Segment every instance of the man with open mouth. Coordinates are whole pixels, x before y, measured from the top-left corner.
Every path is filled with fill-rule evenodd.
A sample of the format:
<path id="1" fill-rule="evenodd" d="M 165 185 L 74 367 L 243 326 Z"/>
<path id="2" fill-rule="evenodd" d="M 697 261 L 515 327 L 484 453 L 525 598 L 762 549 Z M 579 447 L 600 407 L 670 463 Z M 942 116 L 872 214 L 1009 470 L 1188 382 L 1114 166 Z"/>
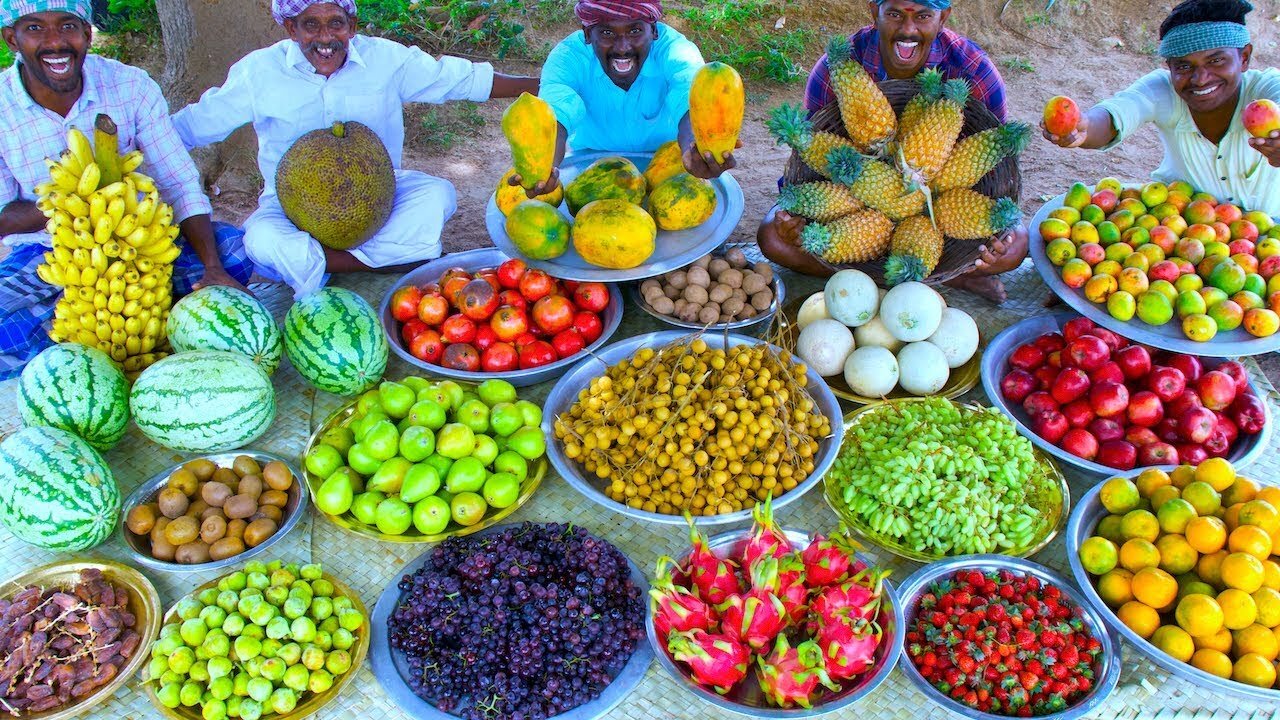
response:
<path id="1" fill-rule="evenodd" d="M 1189 0 L 1175 7 L 1161 25 L 1159 52 L 1167 68 L 1150 72 L 1125 90 L 1085 112 L 1073 133 L 1061 137 L 1044 132 L 1046 139 L 1062 147 L 1106 150 L 1119 144 L 1148 122 L 1157 126 L 1165 151 L 1161 165 L 1151 175 L 1162 183 L 1182 180 L 1224 202 L 1274 215 L 1280 214 L 1280 131 L 1273 131 L 1268 138 L 1253 138 L 1240 121 L 1240 113 L 1252 100 L 1265 99 L 1280 102 L 1280 69 L 1249 69 L 1253 49 L 1245 18 L 1253 7 L 1244 0 Z"/>
<path id="2" fill-rule="evenodd" d="M 868 5 L 874 23 L 859 30 L 849 37 L 852 53 L 874 80 L 911 79 L 927 68 L 936 68 L 945 80 L 958 78 L 968 81 L 972 96 L 982 101 L 1001 123 L 1007 120 L 1005 85 L 995 65 L 977 44 L 945 26 L 951 12 L 951 0 L 869 0 Z M 1018 267 L 1027 256 L 1027 230 L 1021 225 L 983 245 L 976 269 L 947 283 L 951 286 L 968 290 L 998 303 L 1005 299 L 1005 290 L 997 275 Z M 838 270 L 798 247 L 799 236 L 805 224 L 803 218 L 775 209 L 767 214 L 758 231 L 758 241 L 764 253 L 773 261 L 806 274 L 826 277 Z M 808 78 L 804 104 L 810 114 L 836 101 L 826 55 L 821 57 Z"/>
<path id="3" fill-rule="evenodd" d="M 93 34 L 91 5 L 88 0 L 0 0 L 0 31 L 16 62 L 0 75 L 0 148 L 0 237 L 11 250 L 0 264 L 0 380 L 16 376 L 30 359 L 52 343 L 48 334 L 61 288 L 44 283 L 35 273 L 51 243 L 44 215 L 36 208 L 35 186 L 51 181 L 45 158 L 58 158 L 67 148 L 67 131 L 75 127 L 91 138 L 97 115 L 106 113 L 117 126 L 120 153 L 140 149 L 146 156 L 141 171 L 153 177 L 162 200 L 171 205 L 185 241 L 173 271 L 173 295 L 181 296 L 202 285 L 242 286 L 252 276 L 253 266 L 245 254 L 239 229 L 210 221 L 211 205 L 200 186 L 199 173 L 170 122 L 167 104 L 158 85 L 142 70 L 89 52 Z"/>
<path id="4" fill-rule="evenodd" d="M 692 79 L 704 62 L 698 47 L 660 19 L 664 16 L 661 0 L 578 0 L 574 11 L 583 28 L 560 42 L 549 55 L 542 69 L 540 97 L 553 108 L 559 125 L 555 165 L 558 169 L 567 150 L 576 154 L 593 151 L 650 153 L 668 141 L 679 140 L 686 170 L 696 176 L 710 180 L 736 165 L 732 152 L 719 164 L 709 153 L 701 154 L 696 149 L 688 115 Z M 529 191 L 530 197 L 552 191 L 558 183 L 558 170 L 545 183 Z M 510 182 L 517 185 L 521 179 L 514 176 Z"/>
<path id="5" fill-rule="evenodd" d="M 324 285 L 330 273 L 376 270 L 390 272 L 442 255 L 442 227 L 456 209 L 456 189 L 445 179 L 401 168 L 404 133 L 403 104 L 412 102 L 437 103 L 459 100 L 477 102 L 538 92 L 538 79 L 497 74 L 491 65 L 443 55 L 437 59 L 418 48 L 359 34 L 355 0 L 272 0 L 272 16 L 288 33 L 288 38 L 250 53 L 231 67 L 224 85 L 206 91 L 200 100 L 173 115 L 175 126 L 189 149 L 220 141 L 242 125 L 252 124 L 258 139 L 258 165 L 265 184 L 257 209 L 245 223 L 245 246 L 263 275 L 288 283 L 298 298 Z M 299 137 L 311 131 L 350 121 L 359 122 L 374 132 L 385 146 L 395 169 L 396 191 L 390 217 L 371 238 L 349 251 L 325 247 L 288 219 L 276 195 L 275 176 L 280 159 Z"/>

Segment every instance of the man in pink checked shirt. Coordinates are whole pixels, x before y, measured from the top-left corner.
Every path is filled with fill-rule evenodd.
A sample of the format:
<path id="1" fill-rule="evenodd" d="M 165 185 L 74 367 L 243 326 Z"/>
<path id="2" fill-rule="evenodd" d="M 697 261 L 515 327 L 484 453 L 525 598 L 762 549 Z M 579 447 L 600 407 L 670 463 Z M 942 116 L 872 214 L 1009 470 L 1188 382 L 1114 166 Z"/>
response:
<path id="1" fill-rule="evenodd" d="M 45 218 L 35 205 L 34 186 L 50 180 L 44 158 L 57 158 L 66 148 L 66 132 L 74 126 L 90 137 L 97 114 L 108 114 L 118 127 L 120 153 L 141 149 L 146 156 L 142 171 L 153 177 L 163 200 L 171 204 L 186 241 L 173 271 L 175 297 L 203 285 L 217 284 L 241 287 L 254 272 L 240 242 L 243 232 L 210 222 L 211 205 L 201 190 L 198 172 L 169 119 L 166 103 L 157 84 L 142 70 L 88 52 L 92 39 L 91 10 L 88 0 L 0 0 L 0 30 L 17 63 L 0 75 L 0 151 L 0 237 L 11 250 L 0 264 L 0 380 L 18 375 L 28 360 L 51 343 L 46 334 L 60 289 L 44 283 L 34 273 L 50 243 Z"/>

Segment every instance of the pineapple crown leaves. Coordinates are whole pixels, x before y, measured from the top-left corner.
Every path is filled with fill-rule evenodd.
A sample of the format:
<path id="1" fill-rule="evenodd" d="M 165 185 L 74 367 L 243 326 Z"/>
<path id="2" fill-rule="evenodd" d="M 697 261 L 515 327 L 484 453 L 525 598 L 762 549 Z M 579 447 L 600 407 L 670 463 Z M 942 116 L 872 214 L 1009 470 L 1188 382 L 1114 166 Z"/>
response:
<path id="1" fill-rule="evenodd" d="M 963 108 L 968 101 L 970 94 L 970 86 L 967 80 L 960 78 L 955 78 L 944 82 L 942 93 L 944 99 L 956 104 L 958 107 Z"/>
<path id="2" fill-rule="evenodd" d="M 857 181 L 861 175 L 865 164 L 866 158 L 851 147 L 836 147 L 827 153 L 828 170 L 832 179 L 836 182 L 847 185 L 851 185 Z"/>
<path id="3" fill-rule="evenodd" d="M 829 228 L 820 223 L 807 223 L 801 233 L 801 247 L 811 255 L 819 256 L 825 253 L 830 247 L 832 239 L 832 234 Z"/>
<path id="4" fill-rule="evenodd" d="M 801 197 L 802 191 L 798 189 L 798 185 L 786 185 L 779 191 L 778 205 L 782 210 L 791 211 L 801 202 Z"/>
<path id="5" fill-rule="evenodd" d="M 849 63 L 852 58 L 852 49 L 851 44 L 847 36 L 839 35 L 831 38 L 827 43 L 826 52 L 829 66 L 833 68 Z"/>
<path id="6" fill-rule="evenodd" d="M 997 232 L 1002 232 L 1011 228 L 1018 224 L 1022 218 L 1022 213 L 1014 201 L 1009 198 L 999 198 L 991 210 L 990 225 Z"/>
<path id="7" fill-rule="evenodd" d="M 906 282 L 918 282 L 923 280 L 925 276 L 925 266 L 923 260 L 911 255 L 892 255 L 885 261 L 884 274 L 886 281 L 891 287 Z"/>
<path id="8" fill-rule="evenodd" d="M 936 68 L 928 68 L 919 73 L 916 78 L 920 86 L 920 93 L 927 101 L 934 101 L 942 96 L 943 78 L 941 71 Z"/>
<path id="9" fill-rule="evenodd" d="M 797 104 L 784 104 L 774 109 L 766 122 L 766 126 L 777 142 L 797 149 L 806 147 L 812 142 L 813 132 L 813 126 L 802 107 Z"/>
<path id="10" fill-rule="evenodd" d="M 1024 151 L 1030 141 L 1032 128 L 1029 124 L 1021 121 L 1011 121 L 999 127 L 997 133 L 1005 155 L 1019 155 Z"/>

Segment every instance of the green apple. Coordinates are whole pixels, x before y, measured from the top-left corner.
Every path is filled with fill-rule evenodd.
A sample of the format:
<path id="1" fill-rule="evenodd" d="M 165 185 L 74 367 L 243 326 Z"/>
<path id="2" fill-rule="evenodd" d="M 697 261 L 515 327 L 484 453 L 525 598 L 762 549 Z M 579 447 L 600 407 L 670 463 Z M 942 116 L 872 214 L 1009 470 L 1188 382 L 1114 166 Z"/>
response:
<path id="1" fill-rule="evenodd" d="M 421 462 L 435 452 L 435 435 L 431 428 L 414 425 L 405 429 L 399 439 L 399 455 L 411 462 Z"/>
<path id="2" fill-rule="evenodd" d="M 450 423 L 442 427 L 436 435 L 436 449 L 437 453 L 453 460 L 469 456 L 475 448 L 475 434 L 471 428 L 463 424 L 457 423 Z"/>
<path id="3" fill-rule="evenodd" d="M 433 400 L 419 400 L 411 407 L 407 417 L 411 424 L 426 427 L 432 430 L 438 430 L 448 421 L 445 406 Z"/>
<path id="4" fill-rule="evenodd" d="M 416 395 L 408 386 L 390 381 L 383 381 L 378 388 L 378 392 L 383 410 L 393 419 L 400 419 L 407 416 L 410 408 L 416 400 Z"/>
<path id="5" fill-rule="evenodd" d="M 504 473 L 512 475 L 516 478 L 518 483 L 523 483 L 528 475 L 528 462 L 519 454 L 513 450 L 509 450 L 503 452 L 496 457 L 493 463 L 493 468 L 495 473 Z"/>
<path id="6" fill-rule="evenodd" d="M 487 476 L 484 464 L 474 457 L 469 456 L 456 460 L 450 468 L 445 481 L 446 488 L 455 494 L 465 492 L 479 492 L 483 486 Z"/>
<path id="7" fill-rule="evenodd" d="M 376 509 L 385 498 L 381 492 L 367 491 L 354 497 L 350 510 L 357 520 L 367 525 L 374 525 L 376 517 Z"/>
<path id="8" fill-rule="evenodd" d="M 545 440 L 541 429 L 535 426 L 525 426 L 511 435 L 508 439 L 508 446 L 527 460 L 535 460 L 545 455 Z"/>
<path id="9" fill-rule="evenodd" d="M 368 453 L 373 457 L 379 460 L 387 460 L 397 455 L 399 442 L 399 434 L 390 420 L 381 420 L 367 427 L 365 436 L 361 441 Z"/>
<path id="10" fill-rule="evenodd" d="M 519 483 L 513 475 L 506 473 L 495 473 L 486 480 L 483 489 L 483 496 L 488 505 L 495 508 L 506 508 L 515 503 L 518 498 L 520 487 Z"/>
<path id="11" fill-rule="evenodd" d="M 517 391 L 511 383 L 500 379 L 490 379 L 481 383 L 476 390 L 478 397 L 487 405 L 492 407 L 500 403 L 514 403 L 517 399 Z"/>
<path id="12" fill-rule="evenodd" d="M 496 458 L 499 453 L 499 451 L 496 441 L 488 435 L 477 435 L 475 438 L 475 447 L 470 457 L 478 459 L 486 467 L 490 465 Z"/>
<path id="13" fill-rule="evenodd" d="M 377 471 L 366 481 L 366 489 L 390 495 L 399 493 L 405 475 L 412 465 L 410 461 L 402 457 L 393 457 L 384 461 Z"/>
<path id="14" fill-rule="evenodd" d="M 397 497 L 390 497 L 381 501 L 377 506 L 375 512 L 375 520 L 376 526 L 380 532 L 390 535 L 399 535 L 403 533 L 410 527 L 412 520 L 412 511 L 408 504 Z"/>
<path id="15" fill-rule="evenodd" d="M 327 478 L 344 464 L 342 455 L 334 446 L 319 444 L 312 448 L 305 458 L 305 464 L 307 471 L 320 478 Z"/>
<path id="16" fill-rule="evenodd" d="M 368 476 L 373 474 L 377 471 L 381 464 L 381 460 L 371 455 L 363 444 L 357 442 L 351 448 L 347 455 L 347 461 L 351 468 L 362 475 Z"/>
<path id="17" fill-rule="evenodd" d="M 382 406 L 380 394 L 376 388 L 365 392 L 360 397 L 357 402 L 356 411 L 358 415 L 365 416 L 373 412 L 385 412 Z"/>
<path id="18" fill-rule="evenodd" d="M 444 532 L 452 518 L 450 503 L 436 494 L 422 499 L 414 505 L 412 516 L 413 525 L 421 533 L 425 535 L 434 535 Z"/>
<path id="19" fill-rule="evenodd" d="M 354 435 L 350 427 L 342 426 L 336 426 L 323 433 L 319 439 L 319 443 L 333 447 L 338 450 L 341 454 L 345 455 L 350 448 L 355 442 Z"/>
<path id="20" fill-rule="evenodd" d="M 542 409 L 533 403 L 526 400 L 520 400 L 515 403 L 516 407 L 519 408 L 524 420 L 525 425 L 531 427 L 537 427 L 541 423 L 543 415 Z"/>
<path id="21" fill-rule="evenodd" d="M 500 437 L 507 437 L 524 425 L 524 415 L 514 403 L 502 402 L 492 406 L 489 419 L 491 430 Z"/>
<path id="22" fill-rule="evenodd" d="M 441 477 L 434 467 L 424 463 L 420 463 L 412 466 L 404 476 L 399 495 L 401 499 L 407 503 L 415 503 L 424 498 L 431 496 L 441 487 Z"/>
<path id="23" fill-rule="evenodd" d="M 335 472 L 321 484 L 316 493 L 314 499 L 316 507 L 325 513 L 332 515 L 341 515 L 350 509 L 353 501 L 354 491 L 350 478 L 348 474 Z"/>
<path id="24" fill-rule="evenodd" d="M 451 510 L 453 519 L 461 525 L 466 526 L 474 525 L 483 519 L 487 506 L 483 498 L 474 492 L 463 492 L 456 494 L 451 502 Z"/>
<path id="25" fill-rule="evenodd" d="M 455 420 L 471 429 L 476 434 L 486 433 L 489 429 L 489 407 L 477 398 L 465 401 L 455 412 Z"/>

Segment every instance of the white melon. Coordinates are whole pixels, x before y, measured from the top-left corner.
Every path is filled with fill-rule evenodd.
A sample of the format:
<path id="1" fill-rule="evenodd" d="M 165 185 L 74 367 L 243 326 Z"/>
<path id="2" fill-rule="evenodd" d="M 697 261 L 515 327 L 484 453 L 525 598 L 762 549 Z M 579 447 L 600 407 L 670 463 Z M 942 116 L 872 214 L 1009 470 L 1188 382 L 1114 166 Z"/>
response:
<path id="1" fill-rule="evenodd" d="M 945 354 L 937 346 L 924 341 L 907 344 L 899 352 L 897 358 L 900 370 L 899 383 L 906 392 L 920 396 L 937 394 L 946 384 L 950 373 Z"/>
<path id="2" fill-rule="evenodd" d="M 890 333 L 899 340 L 909 343 L 925 340 L 937 330 L 941 322 L 943 307 L 940 294 L 920 282 L 904 282 L 889 290 L 880 306 L 880 318 Z"/>
<path id="3" fill-rule="evenodd" d="M 979 331 L 975 321 L 965 311 L 948 307 L 943 310 L 942 319 L 938 329 L 926 340 L 939 348 L 946 356 L 949 368 L 954 369 L 966 364 L 976 353 L 979 342 Z"/>
<path id="4" fill-rule="evenodd" d="M 892 352 L 882 347 L 869 346 L 857 348 L 849 356 L 844 365 L 844 377 L 852 392 L 865 397 L 883 397 L 893 391 L 899 380 L 899 363 Z"/>
<path id="5" fill-rule="evenodd" d="M 825 292 L 816 292 L 805 300 L 798 311 L 796 324 L 802 330 L 815 320 L 831 318 L 826 309 Z"/>
<path id="6" fill-rule="evenodd" d="M 796 344 L 796 354 L 819 375 L 825 377 L 836 375 L 840 373 L 849 354 L 854 351 L 855 343 L 852 333 L 849 328 L 833 319 L 826 318 L 815 320 L 802 330 Z"/>
<path id="7" fill-rule="evenodd" d="M 851 269 L 838 271 L 826 283 L 824 291 L 826 309 L 830 317 L 850 327 L 856 327 L 866 323 L 876 315 L 879 299 L 875 282 L 867 274 Z"/>
<path id="8" fill-rule="evenodd" d="M 855 342 L 858 347 L 872 346 L 883 347 L 895 353 L 900 349 L 903 343 L 893 336 L 885 326 L 878 315 L 866 323 L 854 329 Z"/>

